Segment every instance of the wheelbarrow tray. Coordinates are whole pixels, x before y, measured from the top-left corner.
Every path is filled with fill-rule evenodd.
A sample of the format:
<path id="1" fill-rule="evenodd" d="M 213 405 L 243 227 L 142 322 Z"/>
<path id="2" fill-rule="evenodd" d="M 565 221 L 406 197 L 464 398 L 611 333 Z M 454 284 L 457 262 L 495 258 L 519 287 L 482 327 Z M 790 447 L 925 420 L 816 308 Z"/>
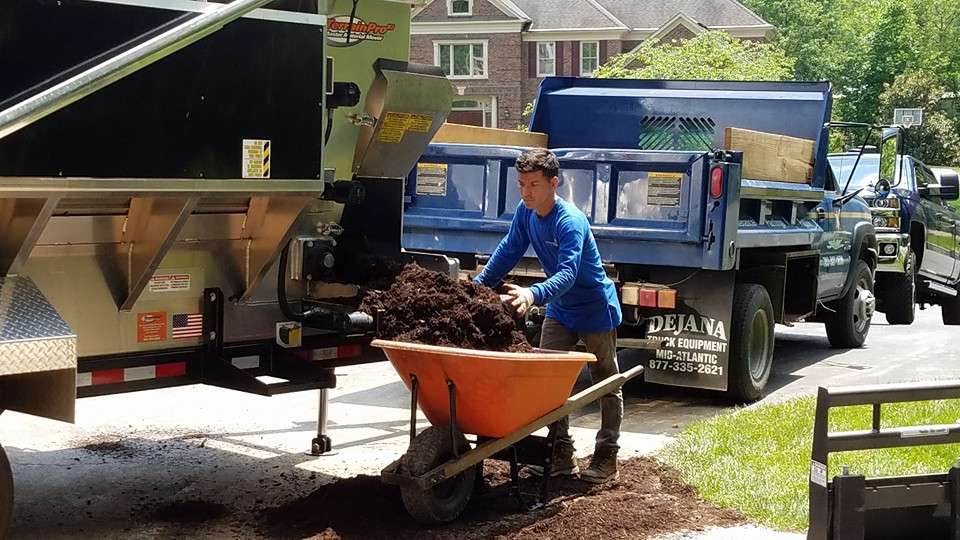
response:
<path id="1" fill-rule="evenodd" d="M 580 371 L 585 363 L 597 360 L 592 353 L 538 350 L 532 353 L 514 353 L 464 349 L 374 339 L 371 345 L 382 349 L 408 389 L 412 389 L 412 378 L 416 377 L 418 406 L 433 425 L 450 425 L 450 381 L 456 396 L 457 426 L 462 433 L 500 439 L 563 405 L 569 397 Z"/>

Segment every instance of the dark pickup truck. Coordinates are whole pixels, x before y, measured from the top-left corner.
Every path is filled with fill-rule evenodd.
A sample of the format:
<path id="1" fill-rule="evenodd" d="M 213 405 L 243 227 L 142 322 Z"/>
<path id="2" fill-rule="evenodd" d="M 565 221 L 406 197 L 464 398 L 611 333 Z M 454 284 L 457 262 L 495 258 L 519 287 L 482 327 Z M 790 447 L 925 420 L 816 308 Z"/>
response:
<path id="1" fill-rule="evenodd" d="M 940 304 L 943 324 L 960 325 L 960 295 L 958 289 L 960 274 L 960 214 L 947 204 L 960 198 L 960 181 L 956 172 L 947 168 L 929 167 L 919 160 L 901 152 L 884 153 L 891 156 L 890 162 L 881 167 L 881 153 L 864 153 L 850 183 L 850 189 L 863 189 L 861 194 L 871 207 L 872 220 L 877 232 L 879 259 L 876 276 L 877 310 L 885 313 L 889 324 L 910 324 L 914 321 L 916 304 Z M 830 154 L 828 160 L 834 174 L 841 183 L 845 183 L 860 152 Z M 888 172 L 891 188 L 888 195 L 883 188 L 875 188 L 878 170 Z M 897 138 L 888 138 L 884 144 L 897 144 Z M 894 165 L 893 155 L 899 157 Z"/>

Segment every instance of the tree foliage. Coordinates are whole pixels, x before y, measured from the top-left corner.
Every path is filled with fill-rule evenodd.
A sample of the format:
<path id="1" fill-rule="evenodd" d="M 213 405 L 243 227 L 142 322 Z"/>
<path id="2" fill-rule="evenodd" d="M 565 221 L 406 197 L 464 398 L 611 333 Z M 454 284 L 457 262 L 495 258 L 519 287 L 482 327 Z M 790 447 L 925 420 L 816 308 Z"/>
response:
<path id="1" fill-rule="evenodd" d="M 702 33 L 689 40 L 667 42 L 656 40 L 645 41 L 636 51 L 617 55 L 597 70 L 596 77 L 607 78 L 689 79 L 704 80 L 782 80 L 792 78 L 794 71 L 793 61 L 776 45 L 743 41 L 732 37 L 725 32 L 712 31 Z"/>
<path id="2" fill-rule="evenodd" d="M 880 96 L 880 110 L 887 111 L 896 108 L 922 108 L 924 112 L 922 125 L 908 129 L 906 135 L 907 151 L 926 163 L 935 165 L 955 163 L 960 155 L 960 139 L 955 120 L 950 117 L 944 109 L 944 88 L 933 74 L 926 72 L 912 72 L 898 76 L 894 81 Z"/>

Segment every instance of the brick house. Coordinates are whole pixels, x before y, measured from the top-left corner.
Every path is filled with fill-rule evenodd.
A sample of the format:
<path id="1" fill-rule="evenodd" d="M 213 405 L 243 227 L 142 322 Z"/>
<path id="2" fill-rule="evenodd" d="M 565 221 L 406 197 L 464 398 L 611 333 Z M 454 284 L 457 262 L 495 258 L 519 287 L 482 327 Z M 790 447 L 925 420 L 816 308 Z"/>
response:
<path id="1" fill-rule="evenodd" d="M 514 129 L 520 123 L 524 105 L 532 101 L 541 79 L 546 76 L 590 76 L 597 67 L 616 54 L 631 50 L 647 39 L 687 39 L 707 30 L 722 30 L 742 39 L 767 40 L 774 28 L 736 0 L 429 0 L 412 15 L 411 61 L 442 66 L 453 83 L 456 95 L 450 122 Z"/>

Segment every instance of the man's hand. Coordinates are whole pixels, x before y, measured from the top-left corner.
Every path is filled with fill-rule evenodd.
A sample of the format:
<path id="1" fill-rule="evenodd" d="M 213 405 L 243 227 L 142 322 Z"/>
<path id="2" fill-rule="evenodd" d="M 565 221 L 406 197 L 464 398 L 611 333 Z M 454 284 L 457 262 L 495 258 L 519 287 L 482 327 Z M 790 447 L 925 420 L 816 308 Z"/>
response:
<path id="1" fill-rule="evenodd" d="M 517 315 L 523 316 L 530 307 L 534 305 L 534 297 L 531 289 L 511 284 L 505 284 L 505 287 L 508 289 L 506 299 L 514 309 Z"/>

